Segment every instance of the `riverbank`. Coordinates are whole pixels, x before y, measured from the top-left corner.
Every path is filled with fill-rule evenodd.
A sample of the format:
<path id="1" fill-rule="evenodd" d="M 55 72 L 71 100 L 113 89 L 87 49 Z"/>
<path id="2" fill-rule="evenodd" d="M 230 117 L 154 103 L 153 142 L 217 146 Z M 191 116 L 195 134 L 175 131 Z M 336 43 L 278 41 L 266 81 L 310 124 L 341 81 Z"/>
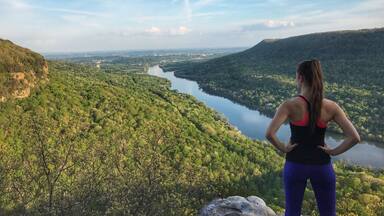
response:
<path id="1" fill-rule="evenodd" d="M 149 74 L 165 78 L 170 80 L 173 89 L 176 89 L 180 92 L 189 94 L 194 96 L 199 100 L 205 103 L 206 105 L 223 114 L 233 126 L 239 129 L 242 133 L 250 138 L 260 140 L 265 140 L 264 134 L 267 126 L 271 120 L 269 116 L 264 114 L 258 110 L 251 109 L 237 102 L 234 102 L 227 98 L 220 96 L 212 95 L 208 92 L 195 81 L 177 77 L 174 72 L 164 72 L 160 66 L 154 66 L 149 70 Z M 384 167 L 384 148 L 380 143 L 363 141 L 362 144 L 356 145 L 346 152 L 340 155 L 333 157 L 336 160 L 344 160 L 348 163 L 373 168 L 380 168 Z M 341 135 L 330 132 L 327 131 L 326 141 L 330 146 L 335 147 L 341 142 L 343 138 Z M 278 130 L 278 136 L 281 140 L 286 142 L 290 135 L 290 131 L 289 126 L 285 124 Z"/>

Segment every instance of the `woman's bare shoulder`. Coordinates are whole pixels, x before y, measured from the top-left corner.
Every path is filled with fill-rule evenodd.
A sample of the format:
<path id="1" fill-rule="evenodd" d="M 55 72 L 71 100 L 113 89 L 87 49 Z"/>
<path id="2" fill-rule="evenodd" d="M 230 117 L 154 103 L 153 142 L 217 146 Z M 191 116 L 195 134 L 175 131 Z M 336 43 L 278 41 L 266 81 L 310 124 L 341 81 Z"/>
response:
<path id="1" fill-rule="evenodd" d="M 334 101 L 330 99 L 326 98 L 323 98 L 323 105 L 330 108 L 334 108 L 338 106 L 338 104 Z"/>
<path id="2" fill-rule="evenodd" d="M 300 100 L 298 97 L 292 97 L 287 99 L 282 103 L 289 107 L 295 106 Z"/>
<path id="3" fill-rule="evenodd" d="M 282 105 L 288 108 L 297 108 L 302 103 L 303 103 L 302 99 L 301 99 L 298 97 L 293 97 L 289 98 L 284 101 L 283 101 Z M 322 105 L 325 110 L 330 111 L 338 110 L 339 106 L 336 102 L 332 100 L 327 98 L 323 98 Z"/>
<path id="4" fill-rule="evenodd" d="M 332 113 L 333 114 L 337 112 L 340 108 L 341 107 L 337 104 L 338 103 L 332 100 L 327 98 L 323 98 L 323 104 L 322 104 L 324 109 L 329 113 Z"/>

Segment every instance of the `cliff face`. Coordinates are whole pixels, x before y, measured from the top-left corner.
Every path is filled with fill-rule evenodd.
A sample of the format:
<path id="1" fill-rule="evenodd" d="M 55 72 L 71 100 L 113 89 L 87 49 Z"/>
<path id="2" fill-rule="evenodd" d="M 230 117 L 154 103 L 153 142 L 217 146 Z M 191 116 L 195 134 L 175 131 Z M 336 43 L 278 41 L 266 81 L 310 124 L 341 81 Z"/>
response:
<path id="1" fill-rule="evenodd" d="M 16 45 L 10 41 L 0 39 L 0 102 L 3 102 L 11 98 L 24 98 L 29 96 L 32 88 L 36 87 L 39 83 L 48 81 L 48 65 L 43 56 L 28 49 Z"/>

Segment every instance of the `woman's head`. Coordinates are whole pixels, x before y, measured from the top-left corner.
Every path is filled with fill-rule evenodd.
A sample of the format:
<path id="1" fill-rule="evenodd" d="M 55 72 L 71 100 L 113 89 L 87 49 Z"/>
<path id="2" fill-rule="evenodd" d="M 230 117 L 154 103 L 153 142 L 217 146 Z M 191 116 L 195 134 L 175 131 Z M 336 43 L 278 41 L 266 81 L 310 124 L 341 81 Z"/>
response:
<path id="1" fill-rule="evenodd" d="M 316 59 L 308 60 L 302 62 L 298 64 L 296 75 L 297 86 L 300 90 L 304 86 L 309 89 L 310 95 L 309 101 L 311 105 L 310 109 L 311 113 L 310 118 L 310 125 L 313 132 L 314 127 L 315 129 L 316 120 L 320 117 L 322 101 L 324 93 L 323 84 L 323 75 L 321 66 L 320 61 Z"/>
<path id="2" fill-rule="evenodd" d="M 310 88 L 311 86 L 319 84 L 323 85 L 323 75 L 321 67 L 320 61 L 316 59 L 311 59 L 313 60 L 308 60 L 300 62 L 298 65 L 296 73 L 296 78 L 298 86 L 301 87 L 301 85 L 305 85 Z"/>

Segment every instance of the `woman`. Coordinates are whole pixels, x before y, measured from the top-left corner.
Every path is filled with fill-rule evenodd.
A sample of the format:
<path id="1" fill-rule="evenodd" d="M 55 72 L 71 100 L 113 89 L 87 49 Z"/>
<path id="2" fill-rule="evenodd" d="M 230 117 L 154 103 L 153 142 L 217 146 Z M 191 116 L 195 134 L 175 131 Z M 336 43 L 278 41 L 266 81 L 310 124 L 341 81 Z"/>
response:
<path id="1" fill-rule="evenodd" d="M 329 216 L 336 215 L 336 200 L 335 183 L 336 179 L 332 163 L 330 156 L 338 155 L 346 151 L 356 144 L 360 142 L 359 134 L 338 104 L 328 99 L 323 98 L 323 76 L 321 66 L 319 60 L 313 59 L 314 60 L 304 61 L 299 64 L 296 72 L 296 81 L 299 95 L 283 102 L 278 108 L 275 115 L 266 132 L 266 138 L 278 149 L 284 153 L 286 153 L 283 173 L 285 196 L 285 215 L 292 216 L 300 215 L 303 197 L 307 181 L 309 179 L 315 194 L 318 208 L 321 216 Z M 336 148 L 330 148 L 324 141 L 324 135 L 329 121 L 335 121 L 342 129 L 347 138 Z M 279 128 L 288 118 L 291 130 L 291 137 L 287 145 L 283 143 L 276 137 L 276 133 Z"/>

